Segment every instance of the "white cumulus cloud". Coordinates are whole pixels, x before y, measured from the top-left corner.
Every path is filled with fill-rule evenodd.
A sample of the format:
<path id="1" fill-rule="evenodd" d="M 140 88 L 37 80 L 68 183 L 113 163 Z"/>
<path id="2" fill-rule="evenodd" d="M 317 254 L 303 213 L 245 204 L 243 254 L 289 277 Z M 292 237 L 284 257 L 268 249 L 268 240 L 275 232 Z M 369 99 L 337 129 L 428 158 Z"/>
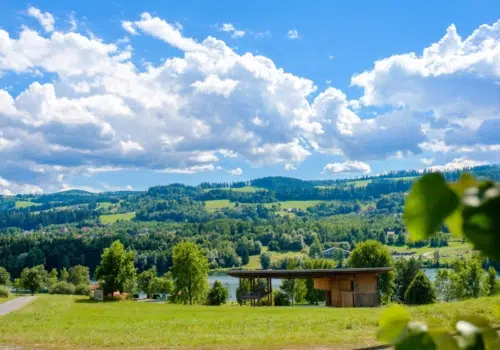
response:
<path id="1" fill-rule="evenodd" d="M 46 32 L 50 32 L 54 31 L 54 28 L 55 20 L 52 14 L 48 12 L 43 12 L 39 9 L 32 6 L 28 8 L 28 15 L 36 19 L 44 29 Z"/>
<path id="2" fill-rule="evenodd" d="M 332 163 L 325 165 L 323 169 L 323 173 L 364 173 L 366 174 L 371 172 L 371 168 L 369 164 L 359 161 L 346 161 L 342 163 Z"/>
<path id="3" fill-rule="evenodd" d="M 294 40 L 296 39 L 300 39 L 299 33 L 297 29 L 290 29 L 287 34 L 288 38 Z"/>

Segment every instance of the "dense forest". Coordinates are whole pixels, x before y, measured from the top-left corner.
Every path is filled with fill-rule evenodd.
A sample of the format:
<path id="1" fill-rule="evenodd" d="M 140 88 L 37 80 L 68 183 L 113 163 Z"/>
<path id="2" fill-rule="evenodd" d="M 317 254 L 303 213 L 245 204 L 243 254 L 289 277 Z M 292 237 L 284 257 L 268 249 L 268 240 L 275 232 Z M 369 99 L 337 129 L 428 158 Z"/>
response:
<path id="1" fill-rule="evenodd" d="M 136 251 L 136 266 L 141 271 L 156 266 L 159 273 L 166 272 L 172 265 L 172 247 L 183 240 L 191 240 L 201 245 L 205 251 L 211 268 L 237 267 L 247 264 L 249 255 L 259 255 L 264 247 L 272 251 L 294 251 L 307 253 L 313 242 L 319 241 L 322 249 L 338 246 L 353 249 L 359 242 L 374 239 L 390 245 L 409 245 L 429 244 L 434 247 L 447 244 L 448 235 L 446 227 L 442 227 L 442 234 L 431 242 L 408 242 L 401 215 L 406 193 L 421 171 L 402 171 L 354 179 L 309 181 L 285 177 L 270 177 L 235 183 L 203 183 L 198 186 L 176 184 L 153 187 L 143 192 L 113 192 L 96 194 L 83 191 L 69 191 L 44 195 L 22 195 L 0 197 L 0 264 L 14 276 L 18 276 L 23 268 L 44 264 L 47 270 L 67 268 L 80 264 L 88 266 L 93 274 L 103 249 L 118 239 L 129 249 Z M 500 180 L 500 166 L 482 166 L 466 170 L 477 176 Z M 445 172 L 447 179 L 458 179 L 460 171 Z M 120 220 L 122 214 L 130 214 L 126 220 Z"/>

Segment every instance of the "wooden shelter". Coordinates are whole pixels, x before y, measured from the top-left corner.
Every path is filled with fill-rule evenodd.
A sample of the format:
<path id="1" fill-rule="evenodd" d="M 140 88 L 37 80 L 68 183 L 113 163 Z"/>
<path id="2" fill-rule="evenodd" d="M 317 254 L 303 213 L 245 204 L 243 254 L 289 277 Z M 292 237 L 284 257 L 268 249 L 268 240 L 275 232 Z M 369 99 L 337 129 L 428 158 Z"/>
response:
<path id="1" fill-rule="evenodd" d="M 314 288 L 325 291 L 326 306 L 337 307 L 367 307 L 378 306 L 377 285 L 377 275 L 390 271 L 392 267 L 380 267 L 376 268 L 350 268 L 328 269 L 292 270 L 229 270 L 228 275 L 240 278 L 240 284 L 242 279 L 246 279 L 250 280 L 251 292 L 241 298 L 251 300 L 251 305 L 256 305 L 258 301 L 264 298 L 268 299 L 268 305 L 272 305 L 272 287 L 271 278 L 286 279 L 307 279 L 311 278 L 314 282 Z M 258 280 L 265 280 L 266 284 L 265 290 L 255 291 L 254 286 L 256 286 Z"/>

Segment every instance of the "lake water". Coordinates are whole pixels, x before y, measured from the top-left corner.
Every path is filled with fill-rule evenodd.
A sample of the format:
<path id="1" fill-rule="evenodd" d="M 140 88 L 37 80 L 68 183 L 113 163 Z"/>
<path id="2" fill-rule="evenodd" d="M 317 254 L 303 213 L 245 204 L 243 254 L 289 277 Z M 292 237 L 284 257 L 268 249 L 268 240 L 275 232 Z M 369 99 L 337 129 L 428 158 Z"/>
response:
<path id="1" fill-rule="evenodd" d="M 236 301 L 236 290 L 239 285 L 239 278 L 232 277 L 223 272 L 217 272 L 209 275 L 208 279 L 210 286 L 217 280 L 221 282 L 228 290 L 229 294 L 229 300 Z M 434 281 L 437 273 L 437 269 L 433 268 L 425 268 L 424 271 L 431 281 Z M 273 290 L 278 290 L 282 280 L 276 279 L 272 279 L 272 284 Z"/>

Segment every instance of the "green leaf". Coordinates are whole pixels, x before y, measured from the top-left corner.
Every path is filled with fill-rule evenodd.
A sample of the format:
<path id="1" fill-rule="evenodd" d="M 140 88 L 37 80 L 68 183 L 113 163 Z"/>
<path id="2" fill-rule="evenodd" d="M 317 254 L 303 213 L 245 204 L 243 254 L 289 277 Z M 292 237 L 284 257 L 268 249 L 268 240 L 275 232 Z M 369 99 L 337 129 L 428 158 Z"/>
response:
<path id="1" fill-rule="evenodd" d="M 409 312 L 404 308 L 398 305 L 393 305 L 384 310 L 379 320 L 380 329 L 376 337 L 381 341 L 387 342 L 393 344 L 405 333 L 410 317 Z"/>
<path id="2" fill-rule="evenodd" d="M 423 176 L 414 184 L 406 200 L 404 214 L 405 224 L 413 240 L 422 240 L 435 233 L 446 218 L 454 212 L 459 207 L 459 196 L 447 185 L 443 175 L 436 173 L 431 173 Z"/>
<path id="3" fill-rule="evenodd" d="M 463 224 L 462 211 L 457 209 L 449 216 L 445 219 L 445 223 L 446 225 L 449 229 L 454 237 L 461 237 L 464 235 L 463 230 Z"/>
<path id="4" fill-rule="evenodd" d="M 457 341 L 449 332 L 443 332 L 429 332 L 430 337 L 432 338 L 435 344 L 439 350 L 455 350 L 459 349 L 459 347 Z"/>
<path id="5" fill-rule="evenodd" d="M 479 182 L 470 174 L 461 174 L 459 181 L 449 184 L 450 188 L 462 199 L 467 189 L 474 188 L 478 188 Z M 461 205 L 450 215 L 445 219 L 445 223 L 455 237 L 460 237 L 464 235 L 463 230 L 463 225 L 462 210 Z"/>
<path id="6" fill-rule="evenodd" d="M 464 234 L 473 244 L 475 248 L 479 250 L 487 256 L 497 261 L 500 261 L 500 235 L 498 234 L 500 231 L 500 192 L 495 188 L 490 188 L 486 193 L 484 198 L 480 198 L 479 194 L 475 195 L 471 195 L 464 197 L 463 221 L 463 230 Z"/>

